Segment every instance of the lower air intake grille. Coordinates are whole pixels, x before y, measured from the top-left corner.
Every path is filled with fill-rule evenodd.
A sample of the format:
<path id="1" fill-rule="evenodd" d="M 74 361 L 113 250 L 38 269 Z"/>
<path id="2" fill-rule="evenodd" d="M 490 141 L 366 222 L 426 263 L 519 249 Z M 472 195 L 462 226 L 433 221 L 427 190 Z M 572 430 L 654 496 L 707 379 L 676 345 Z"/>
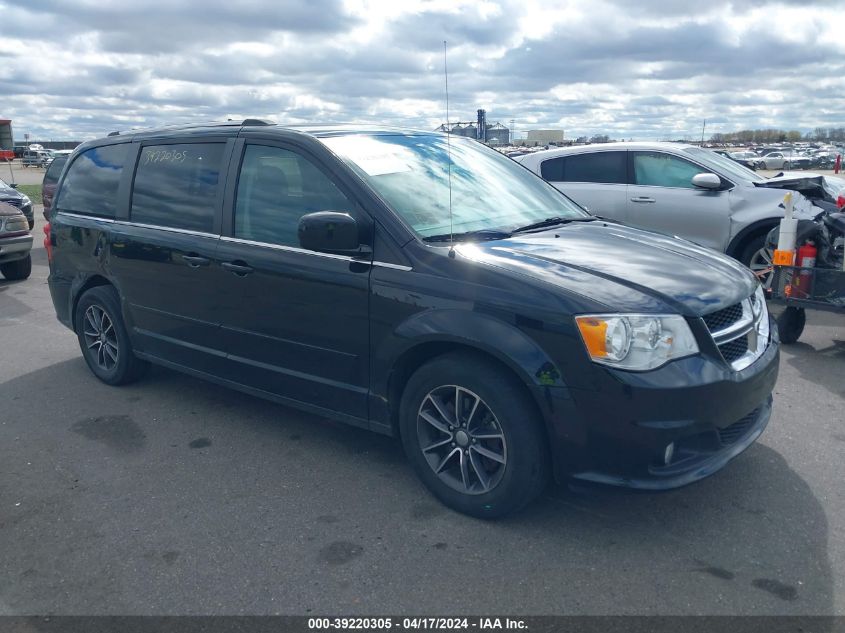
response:
<path id="1" fill-rule="evenodd" d="M 723 429 L 718 429 L 719 438 L 722 445 L 730 445 L 734 443 L 744 436 L 748 430 L 754 423 L 759 413 L 759 409 L 753 411 L 735 423 Z"/>

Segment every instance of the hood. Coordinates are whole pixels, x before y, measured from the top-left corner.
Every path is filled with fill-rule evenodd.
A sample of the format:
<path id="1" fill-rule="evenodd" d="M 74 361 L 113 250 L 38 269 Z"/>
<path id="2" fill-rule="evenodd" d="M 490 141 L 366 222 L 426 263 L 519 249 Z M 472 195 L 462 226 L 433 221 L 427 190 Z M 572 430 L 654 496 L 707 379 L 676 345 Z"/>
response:
<path id="1" fill-rule="evenodd" d="M 21 210 L 11 205 L 4 202 L 0 201 L 0 216 L 4 217 L 9 216 L 19 215 L 23 215 Z"/>
<path id="2" fill-rule="evenodd" d="M 0 185 L 0 200 L 17 200 L 23 198 L 23 194 L 17 190 L 13 188 Z"/>
<path id="3" fill-rule="evenodd" d="M 757 280 L 750 271 L 733 259 L 685 240 L 660 235 L 614 223 L 596 220 L 588 222 L 577 222 L 534 233 L 521 234 L 502 240 L 458 244 L 456 251 L 466 258 L 539 280 L 586 299 L 585 309 L 595 309 L 599 303 L 608 311 L 655 313 L 678 313 L 687 316 L 700 316 L 737 303 L 751 295 L 757 286 Z"/>
<path id="4" fill-rule="evenodd" d="M 755 184 L 759 187 L 789 190 L 798 192 L 812 200 L 824 200 L 835 204 L 836 200 L 831 190 L 835 188 L 832 184 L 828 183 L 823 175 L 807 173 L 783 172 L 776 176 Z"/>

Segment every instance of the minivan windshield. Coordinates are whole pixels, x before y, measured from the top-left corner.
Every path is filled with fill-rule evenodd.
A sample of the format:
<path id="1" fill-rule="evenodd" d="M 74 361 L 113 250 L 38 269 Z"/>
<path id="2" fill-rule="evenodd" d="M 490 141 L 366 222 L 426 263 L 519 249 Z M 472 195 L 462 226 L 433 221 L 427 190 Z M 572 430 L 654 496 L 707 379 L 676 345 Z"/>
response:
<path id="1" fill-rule="evenodd" d="M 453 138 L 449 149 L 446 136 L 431 134 L 397 134 L 367 134 L 321 137 L 321 141 L 364 179 L 406 222 L 422 238 L 440 235 L 490 231 L 506 232 L 551 218 L 558 218 L 564 221 L 591 217 L 585 211 L 550 185 L 511 159 L 473 140 Z M 450 152 L 451 156 L 451 193 L 449 181 Z M 452 217 L 450 230 L 450 196 Z"/>
<path id="2" fill-rule="evenodd" d="M 760 176 L 750 169 L 726 157 L 720 155 L 710 150 L 694 147 L 684 148 L 684 152 L 703 165 L 711 168 L 717 173 L 727 177 L 732 180 L 740 180 L 752 183 L 765 181 Z"/>

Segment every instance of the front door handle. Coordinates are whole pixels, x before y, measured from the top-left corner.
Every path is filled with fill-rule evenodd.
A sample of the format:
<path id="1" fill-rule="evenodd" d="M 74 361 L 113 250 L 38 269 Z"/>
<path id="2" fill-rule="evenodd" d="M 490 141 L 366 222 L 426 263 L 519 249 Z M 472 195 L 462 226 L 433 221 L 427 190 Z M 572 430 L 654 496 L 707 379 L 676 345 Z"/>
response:
<path id="1" fill-rule="evenodd" d="M 197 268 L 201 266 L 205 266 L 209 265 L 210 261 L 208 258 L 193 254 L 188 254 L 186 255 L 182 255 L 183 260 L 185 260 L 189 266 L 193 268 Z"/>
<path id="2" fill-rule="evenodd" d="M 645 196 L 641 196 L 639 197 L 634 197 L 630 198 L 631 201 L 637 203 L 654 203 L 656 199 L 649 197 Z"/>
<path id="3" fill-rule="evenodd" d="M 230 271 L 239 276 L 244 276 L 254 271 L 254 269 L 250 266 L 243 262 L 237 260 L 233 262 L 225 262 L 221 264 L 223 268 Z"/>

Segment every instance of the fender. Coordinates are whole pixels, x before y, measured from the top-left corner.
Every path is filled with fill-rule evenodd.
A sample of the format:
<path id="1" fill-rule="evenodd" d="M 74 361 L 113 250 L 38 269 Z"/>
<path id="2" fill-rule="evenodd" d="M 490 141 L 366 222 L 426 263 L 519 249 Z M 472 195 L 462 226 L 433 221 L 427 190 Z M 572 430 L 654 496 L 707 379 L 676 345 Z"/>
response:
<path id="1" fill-rule="evenodd" d="M 511 369 L 514 373 L 529 389 L 539 405 L 543 407 L 544 391 L 552 388 L 567 392 L 560 370 L 538 344 L 515 326 L 489 315 L 462 310 L 444 309 L 419 312 L 402 322 L 389 336 L 377 343 L 373 351 L 371 387 L 372 404 L 371 419 L 375 427 L 392 425 L 390 400 L 391 382 L 401 370 L 402 360 L 415 350 L 431 344 L 441 344 L 446 350 L 451 345 L 467 347 L 492 356 Z"/>
<path id="2" fill-rule="evenodd" d="M 768 218 L 754 222 L 741 230 L 730 242 L 725 252 L 728 255 L 735 258 L 740 255 L 739 251 L 741 246 L 748 236 L 758 232 L 768 233 L 771 229 L 779 224 L 779 218 Z"/>

